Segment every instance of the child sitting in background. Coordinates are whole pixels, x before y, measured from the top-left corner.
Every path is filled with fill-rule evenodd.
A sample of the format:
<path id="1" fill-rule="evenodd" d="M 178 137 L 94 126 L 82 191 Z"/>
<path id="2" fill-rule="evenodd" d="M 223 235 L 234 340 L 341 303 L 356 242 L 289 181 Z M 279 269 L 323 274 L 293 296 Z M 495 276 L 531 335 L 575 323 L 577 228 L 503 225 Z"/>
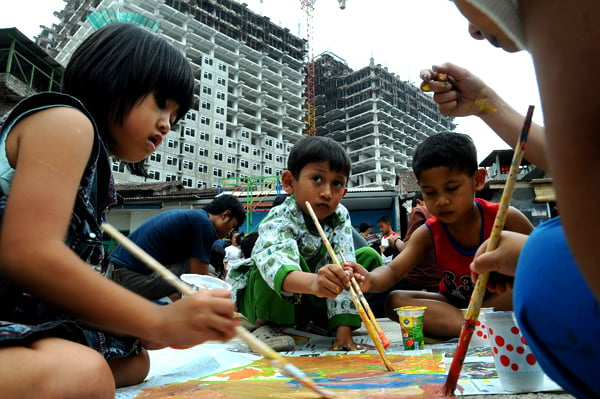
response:
<path id="1" fill-rule="evenodd" d="M 310 202 L 335 252 L 342 253 L 347 260 L 356 260 L 368 268 L 381 264 L 380 257 L 371 247 L 364 247 L 355 254 L 352 236 L 353 229 L 348 211 L 340 202 L 347 190 L 346 185 L 350 174 L 351 164 L 349 157 L 341 145 L 326 137 L 315 136 L 303 138 L 296 143 L 289 154 L 288 168 L 281 176 L 282 185 L 289 195 L 282 204 L 271 209 L 266 218 L 260 223 L 258 239 L 252 252 L 251 269 L 237 268 L 231 270 L 229 280 L 233 286 L 239 311 L 258 327 L 253 333 L 277 350 L 292 350 L 295 344 L 291 337 L 283 335 L 273 327 L 302 325 L 311 322 L 335 333 L 334 349 L 355 350 L 358 346 L 352 338 L 352 330 L 361 326 L 361 320 L 352 303 L 349 292 L 345 290 L 351 284 L 345 270 L 334 264 L 308 211 L 305 202 Z"/>
<path id="2" fill-rule="evenodd" d="M 427 207 L 433 216 L 413 233 L 402 252 L 387 265 L 366 274 L 363 291 L 384 291 L 407 275 L 429 249 L 434 249 L 441 277 L 439 292 L 411 291 L 393 291 L 387 297 L 385 307 L 388 318 L 399 320 L 394 309 L 403 306 L 426 306 L 423 324 L 425 336 L 439 338 L 458 337 L 464 320 L 461 308 L 467 308 L 474 287 L 469 266 L 478 248 L 490 235 L 499 205 L 475 198 L 475 193 L 483 188 L 485 181 L 485 170 L 478 169 L 476 149 L 470 137 L 459 133 L 439 133 L 426 138 L 416 149 L 413 159 L 413 168 Z M 509 207 L 504 229 L 527 234 L 534 228 L 529 220 L 517 209 Z M 505 310 L 512 309 L 512 292 L 498 293 L 488 292 L 482 306 Z"/>

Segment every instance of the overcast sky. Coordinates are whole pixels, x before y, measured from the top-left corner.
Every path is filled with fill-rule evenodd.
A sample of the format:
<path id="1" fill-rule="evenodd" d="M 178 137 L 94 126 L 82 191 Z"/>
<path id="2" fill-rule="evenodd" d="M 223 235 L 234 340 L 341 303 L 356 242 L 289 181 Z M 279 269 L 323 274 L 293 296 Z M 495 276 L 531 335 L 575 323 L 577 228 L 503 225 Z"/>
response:
<path id="1" fill-rule="evenodd" d="M 511 103 L 520 112 L 525 113 L 529 104 L 537 105 L 533 120 L 542 124 L 542 115 L 537 85 L 530 56 L 525 52 L 510 54 L 485 42 L 472 39 L 467 30 L 467 22 L 450 0 L 346 0 L 346 9 L 340 10 L 337 0 L 316 0 L 313 13 L 313 53 L 315 57 L 326 50 L 345 60 L 351 68 L 358 69 L 367 65 L 373 56 L 375 63 L 388 67 L 389 71 L 398 74 L 400 78 L 418 84 L 420 70 L 447 61 L 466 67 L 484 80 Z M 56 20 L 51 13 L 64 7 L 64 0 L 21 0 L 9 3 L 4 0 L 0 14 L 0 27 L 16 27 L 31 38 L 39 33 L 39 25 L 50 26 Z M 289 28 L 292 33 L 302 37 L 306 37 L 306 14 L 301 10 L 301 0 L 244 0 L 251 10 L 268 17 L 274 23 Z M 455 119 L 458 126 L 457 131 L 471 135 L 477 145 L 480 161 L 494 149 L 509 148 L 489 128 L 475 117 Z"/>

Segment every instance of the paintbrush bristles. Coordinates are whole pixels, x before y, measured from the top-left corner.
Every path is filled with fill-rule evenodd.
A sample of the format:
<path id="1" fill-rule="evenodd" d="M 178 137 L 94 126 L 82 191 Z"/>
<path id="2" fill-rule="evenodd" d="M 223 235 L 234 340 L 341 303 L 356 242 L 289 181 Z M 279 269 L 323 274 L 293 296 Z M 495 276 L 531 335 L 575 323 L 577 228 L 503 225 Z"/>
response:
<path id="1" fill-rule="evenodd" d="M 462 327 L 458 342 L 444 387 L 444 394 L 448 396 L 454 395 L 460 373 L 473 332 L 475 324 L 478 318 L 483 301 L 489 276 L 489 271 L 478 276 L 465 316 L 465 321 Z M 525 146 L 531 125 L 534 106 L 530 105 L 527 112 L 514 152 L 507 180 L 504 188 L 499 207 L 491 234 L 486 247 L 486 251 L 491 251 L 497 247 L 504 225 L 508 208 L 510 204 L 519 169 L 524 153 Z"/>

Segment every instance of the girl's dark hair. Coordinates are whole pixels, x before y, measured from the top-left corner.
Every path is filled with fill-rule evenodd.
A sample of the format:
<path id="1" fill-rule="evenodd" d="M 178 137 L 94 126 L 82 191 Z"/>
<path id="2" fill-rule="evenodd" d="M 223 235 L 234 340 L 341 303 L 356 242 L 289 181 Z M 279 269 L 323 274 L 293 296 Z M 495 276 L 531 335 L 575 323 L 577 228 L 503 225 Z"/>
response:
<path id="1" fill-rule="evenodd" d="M 460 173 L 464 173 L 470 176 L 474 175 L 478 168 L 476 147 L 469 135 L 451 132 L 442 132 L 430 136 L 420 143 L 416 149 L 413 158 L 412 168 L 417 179 L 420 179 L 421 173 L 425 170 L 437 167 L 447 167 L 452 170 Z"/>
<path id="2" fill-rule="evenodd" d="M 174 47 L 161 37 L 142 27 L 129 23 L 117 22 L 103 27 L 86 38 L 73 54 L 66 68 L 62 83 L 62 91 L 79 99 L 93 116 L 103 140 L 109 143 L 115 142 L 108 127 L 115 123 L 120 124 L 136 103 L 151 94 L 155 95 L 158 104 L 163 107 L 170 98 L 180 106 L 177 121 L 184 116 L 193 104 L 194 75 L 191 67 L 182 52 Z M 144 161 L 128 165 L 132 173 L 145 176 Z"/>
<path id="3" fill-rule="evenodd" d="M 305 136 L 298 141 L 292 148 L 289 154 L 287 168 L 296 179 L 299 178 L 301 170 L 309 163 L 327 161 L 331 169 L 337 172 L 341 172 L 349 178 L 351 170 L 351 160 L 342 145 L 330 138 L 322 136 Z"/>

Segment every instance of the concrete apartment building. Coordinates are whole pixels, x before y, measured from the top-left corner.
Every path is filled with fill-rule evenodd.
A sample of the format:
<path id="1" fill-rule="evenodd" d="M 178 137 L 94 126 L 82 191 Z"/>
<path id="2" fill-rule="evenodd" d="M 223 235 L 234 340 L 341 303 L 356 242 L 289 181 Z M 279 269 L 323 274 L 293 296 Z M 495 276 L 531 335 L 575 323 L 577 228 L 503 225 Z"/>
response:
<path id="1" fill-rule="evenodd" d="M 167 137 L 162 146 L 149 158 L 147 166 L 150 177 L 146 179 L 131 175 L 119 161 L 114 162 L 113 169 L 117 183 L 166 182 L 179 181 L 187 188 L 216 188 L 220 179 L 280 175 L 285 168 L 289 150 L 301 136 L 304 125 L 303 116 L 303 73 L 304 41 L 237 2 L 226 0 L 187 2 L 174 0 L 68 0 L 64 10 L 58 13 L 62 21 L 54 29 L 49 49 L 64 66 L 75 48 L 93 31 L 108 23 L 123 20 L 132 21 L 158 32 L 185 54 L 195 70 L 197 103 Z"/>
<path id="2" fill-rule="evenodd" d="M 230 0 L 65 0 L 65 9 L 55 12 L 62 22 L 44 30 L 36 42 L 65 66 L 73 51 L 90 33 L 108 23 L 123 20 L 135 22 L 161 34 L 184 53 L 196 71 L 198 102 L 168 136 L 156 153 L 148 159 L 149 179 L 132 176 L 120 162 L 114 161 L 113 168 L 117 183 L 181 182 L 185 188 L 216 188 L 225 184 L 235 185 L 244 177 L 277 176 L 286 168 L 288 151 L 304 132 L 305 76 L 306 41 L 253 12 L 244 4 Z M 345 146 L 353 162 L 353 172 L 349 187 L 381 187 L 392 190 L 398 184 L 398 173 L 409 172 L 412 152 L 417 143 L 434 132 L 453 130 L 452 118 L 440 115 L 430 97 L 373 61 L 355 72 L 339 57 L 327 52 L 315 59 L 316 134 L 330 136 Z"/>
<path id="3" fill-rule="evenodd" d="M 368 66 L 355 71 L 348 67 L 343 59 L 331 53 L 323 53 L 315 59 L 315 97 L 317 134 L 330 136 L 337 141 L 344 143 L 352 161 L 352 173 L 350 185 L 364 187 L 388 185 L 395 187 L 399 173 L 410 171 L 413 152 L 418 143 L 435 132 L 454 130 L 453 118 L 442 115 L 433 101 L 417 87 L 403 80 L 380 65 L 375 64 L 373 58 Z"/>

